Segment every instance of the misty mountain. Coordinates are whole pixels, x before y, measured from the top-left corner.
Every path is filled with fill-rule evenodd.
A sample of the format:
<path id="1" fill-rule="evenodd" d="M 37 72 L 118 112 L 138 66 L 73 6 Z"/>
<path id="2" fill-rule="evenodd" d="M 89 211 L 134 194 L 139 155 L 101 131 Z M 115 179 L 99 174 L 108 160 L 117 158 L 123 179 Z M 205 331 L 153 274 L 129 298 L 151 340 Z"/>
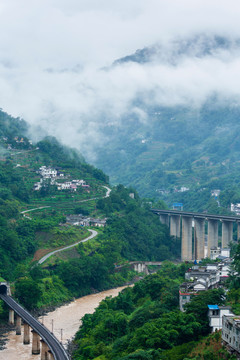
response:
<path id="1" fill-rule="evenodd" d="M 207 187 L 224 189 L 231 184 L 239 183 L 240 157 L 240 103 L 235 97 L 224 97 L 216 92 L 209 94 L 208 99 L 201 104 L 164 106 L 161 101 L 152 103 L 146 99 L 151 97 L 151 92 L 139 92 L 129 107 L 129 112 L 124 114 L 118 126 L 108 123 L 102 128 L 107 140 L 104 147 L 96 149 L 98 157 L 95 164 L 109 174 L 112 182 L 135 186 L 142 196 L 162 198 L 168 201 L 179 200 L 179 195 L 174 194 L 175 189 L 186 187 L 193 191 Z M 116 67 L 129 62 L 142 63 L 151 63 L 155 61 L 168 63 L 173 67 L 185 58 L 205 58 L 219 56 L 219 52 L 226 54 L 230 53 L 238 57 L 240 41 L 224 38 L 219 36 L 209 37 L 201 35 L 190 39 L 177 40 L 168 45 L 157 45 L 139 50 L 133 54 L 118 60 L 112 65 Z M 136 107 L 139 112 L 132 112 Z M 141 111 L 145 116 L 138 116 Z"/>
<path id="2" fill-rule="evenodd" d="M 240 49 L 240 39 L 232 39 L 216 35 L 210 36 L 205 34 L 201 34 L 190 38 L 185 38 L 175 39 L 166 44 L 156 44 L 153 46 L 137 50 L 134 54 L 129 55 L 119 59 L 114 62 L 113 66 L 129 62 L 134 62 L 142 64 L 151 62 L 152 61 L 157 61 L 160 63 L 164 63 L 174 65 L 178 64 L 184 58 L 194 58 L 215 57 L 219 55 L 219 52 L 227 52 L 225 53 L 233 52 Z"/>

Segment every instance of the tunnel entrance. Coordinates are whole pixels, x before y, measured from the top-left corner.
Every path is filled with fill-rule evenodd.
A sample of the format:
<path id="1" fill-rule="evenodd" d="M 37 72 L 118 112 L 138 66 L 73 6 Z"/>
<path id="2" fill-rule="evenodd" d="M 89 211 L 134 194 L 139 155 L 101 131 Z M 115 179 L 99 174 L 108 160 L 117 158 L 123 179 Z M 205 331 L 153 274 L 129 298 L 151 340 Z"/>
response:
<path id="1" fill-rule="evenodd" d="M 0 285 L 0 294 L 5 295 L 7 295 L 7 286 L 5 285 Z"/>

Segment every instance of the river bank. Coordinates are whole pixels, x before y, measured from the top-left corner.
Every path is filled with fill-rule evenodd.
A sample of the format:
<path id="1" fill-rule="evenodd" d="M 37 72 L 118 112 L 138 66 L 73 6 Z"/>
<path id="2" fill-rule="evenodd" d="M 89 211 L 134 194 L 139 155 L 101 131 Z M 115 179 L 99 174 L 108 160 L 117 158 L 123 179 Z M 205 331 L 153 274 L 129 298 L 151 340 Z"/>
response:
<path id="1" fill-rule="evenodd" d="M 64 305 L 45 315 L 39 317 L 39 321 L 43 322 L 46 327 L 55 334 L 58 339 L 63 342 L 64 346 L 67 347 L 68 343 L 72 340 L 75 334 L 78 330 L 81 323 L 81 318 L 88 313 L 92 313 L 102 300 L 109 296 L 117 296 L 119 292 L 128 286 L 120 287 L 89 295 L 76 299 L 68 304 Z M 15 335 L 15 331 L 11 331 L 6 334 L 8 341 L 5 346 L 6 348 L 0 351 L 0 359 L 16 360 L 40 360 L 40 355 L 31 355 L 31 345 L 23 345 L 23 335 Z"/>

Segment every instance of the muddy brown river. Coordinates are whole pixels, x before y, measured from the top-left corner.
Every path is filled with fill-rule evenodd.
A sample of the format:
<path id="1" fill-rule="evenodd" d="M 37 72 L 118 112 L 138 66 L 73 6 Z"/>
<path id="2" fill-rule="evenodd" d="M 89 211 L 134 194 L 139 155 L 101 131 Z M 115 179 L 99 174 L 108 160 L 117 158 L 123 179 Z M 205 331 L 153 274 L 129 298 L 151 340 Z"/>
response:
<path id="1" fill-rule="evenodd" d="M 43 317 L 38 318 L 44 325 L 54 332 L 55 336 L 66 345 L 69 339 L 70 341 L 77 331 L 81 323 L 81 318 L 87 313 L 93 313 L 95 308 L 97 307 L 100 302 L 108 296 L 117 296 L 120 291 L 126 287 L 119 287 L 117 288 L 90 295 L 77 299 L 69 304 L 61 307 Z M 6 349 L 0 351 L 0 360 L 40 360 L 40 355 L 31 355 L 31 345 L 23 345 L 23 335 L 16 335 L 14 331 L 7 334 L 9 340 L 6 345 Z"/>

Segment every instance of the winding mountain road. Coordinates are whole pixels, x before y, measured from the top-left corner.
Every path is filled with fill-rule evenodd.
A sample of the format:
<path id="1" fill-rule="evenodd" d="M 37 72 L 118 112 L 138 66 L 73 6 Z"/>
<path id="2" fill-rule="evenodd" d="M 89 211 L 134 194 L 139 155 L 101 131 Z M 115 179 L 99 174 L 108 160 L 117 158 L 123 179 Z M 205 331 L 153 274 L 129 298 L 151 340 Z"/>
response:
<path id="1" fill-rule="evenodd" d="M 79 241 L 79 242 L 73 244 L 57 250 L 55 250 L 47 254 L 41 258 L 38 262 L 38 264 L 41 264 L 51 256 L 54 254 L 76 246 L 80 243 L 86 242 L 87 241 L 97 236 L 98 234 L 98 232 L 94 230 L 88 229 L 91 233 L 92 234 L 88 237 L 84 239 Z"/>
<path id="2" fill-rule="evenodd" d="M 97 200 L 102 198 L 106 198 L 110 196 L 111 190 L 110 188 L 106 186 L 101 186 L 107 190 L 106 195 L 100 198 L 96 197 L 97 198 L 93 198 L 77 201 L 77 203 L 88 202 L 86 201 Z M 43 206 L 39 207 L 27 210 L 26 210 L 19 212 L 25 216 L 24 214 L 26 214 L 26 213 L 38 210 L 53 207 L 51 206 Z M 31 219 L 30 217 L 29 219 Z"/>

